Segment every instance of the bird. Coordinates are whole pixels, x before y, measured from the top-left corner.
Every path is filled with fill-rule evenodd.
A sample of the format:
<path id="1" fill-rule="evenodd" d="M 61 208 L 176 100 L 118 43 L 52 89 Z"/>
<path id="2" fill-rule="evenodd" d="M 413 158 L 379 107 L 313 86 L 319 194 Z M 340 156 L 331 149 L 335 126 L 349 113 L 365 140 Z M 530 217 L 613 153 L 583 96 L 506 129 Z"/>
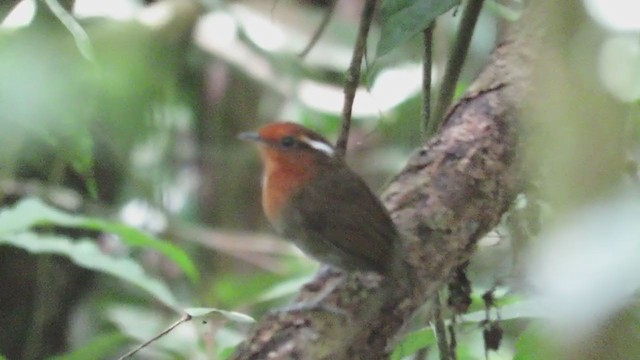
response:
<path id="1" fill-rule="evenodd" d="M 348 272 L 363 271 L 374 272 L 386 277 L 397 276 L 402 256 L 400 235 L 385 207 L 360 176 L 351 170 L 329 141 L 319 134 L 301 125 L 291 122 L 272 122 L 253 132 L 243 132 L 237 137 L 257 144 L 263 165 L 262 186 L 262 207 L 267 219 L 279 234 L 291 241 L 306 254 L 320 262 Z"/>

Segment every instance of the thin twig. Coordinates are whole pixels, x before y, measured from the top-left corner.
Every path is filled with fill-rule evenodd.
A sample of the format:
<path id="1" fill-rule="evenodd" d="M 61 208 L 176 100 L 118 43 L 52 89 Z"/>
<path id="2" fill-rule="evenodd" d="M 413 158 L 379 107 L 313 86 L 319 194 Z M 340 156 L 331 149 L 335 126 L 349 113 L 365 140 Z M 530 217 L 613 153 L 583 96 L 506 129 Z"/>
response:
<path id="1" fill-rule="evenodd" d="M 422 90 L 423 96 L 422 119 L 421 132 L 425 140 L 427 137 L 427 130 L 429 126 L 431 110 L 431 85 L 432 63 L 432 52 L 433 32 L 435 25 L 435 20 L 423 31 L 423 44 L 424 48 L 423 59 L 423 73 Z"/>
<path id="2" fill-rule="evenodd" d="M 450 321 L 448 326 L 449 334 L 449 351 L 451 358 L 451 360 L 456 360 L 457 358 L 457 340 L 455 331 L 455 327 L 457 322 L 457 317 L 453 316 Z"/>
<path id="3" fill-rule="evenodd" d="M 149 340 L 135 348 L 130 351 L 117 360 L 122 360 L 127 359 L 150 344 L 156 341 L 169 333 L 178 326 L 183 323 L 191 320 L 192 316 L 186 313 L 179 319 L 179 320 Z"/>
<path id="4" fill-rule="evenodd" d="M 422 348 L 416 352 L 413 358 L 415 360 L 426 360 L 429 350 L 429 346 Z"/>
<path id="5" fill-rule="evenodd" d="M 324 32 L 333 14 L 338 0 L 333 0 L 329 6 L 326 10 L 324 16 L 322 20 L 309 42 L 306 46 L 297 56 L 304 59 L 307 55 L 313 48 L 321 36 Z"/>
<path id="6" fill-rule="evenodd" d="M 447 66 L 440 90 L 433 117 L 426 132 L 427 136 L 432 136 L 438 129 L 443 120 L 443 116 L 452 101 L 461 70 L 465 60 L 479 14 L 481 10 L 484 0 L 469 0 L 463 12 L 459 30 L 447 62 Z"/>
<path id="7" fill-rule="evenodd" d="M 367 0 L 363 8 L 356 42 L 350 65 L 347 71 L 345 87 L 344 88 L 345 98 L 342 113 L 342 125 L 341 132 L 337 141 L 336 147 L 337 153 L 341 156 L 345 156 L 351 122 L 352 108 L 355 96 L 356 90 L 358 86 L 360 78 L 360 72 L 362 60 L 366 47 L 366 41 L 375 10 L 376 0 Z"/>
<path id="8" fill-rule="evenodd" d="M 436 339 L 439 352 L 439 356 L 441 360 L 450 360 L 451 356 L 449 350 L 449 344 L 447 338 L 447 333 L 446 328 L 442 314 L 442 306 L 439 293 L 438 292 L 434 298 L 433 307 L 433 316 L 434 328 L 436 335 Z"/>

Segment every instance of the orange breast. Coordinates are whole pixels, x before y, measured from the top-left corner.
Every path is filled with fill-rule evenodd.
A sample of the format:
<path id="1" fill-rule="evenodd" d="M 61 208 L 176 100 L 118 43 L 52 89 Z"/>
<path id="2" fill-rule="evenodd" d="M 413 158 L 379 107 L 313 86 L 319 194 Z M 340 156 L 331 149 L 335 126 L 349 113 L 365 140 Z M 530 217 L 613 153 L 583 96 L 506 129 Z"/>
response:
<path id="1" fill-rule="evenodd" d="M 309 166 L 311 162 L 310 158 L 301 154 L 285 153 L 269 149 L 265 149 L 263 155 L 265 161 L 265 165 L 262 188 L 262 203 L 264 212 L 270 222 L 276 224 L 281 221 L 280 216 L 281 210 L 286 206 L 289 199 L 297 192 L 300 187 L 307 183 L 314 173 L 313 169 Z"/>

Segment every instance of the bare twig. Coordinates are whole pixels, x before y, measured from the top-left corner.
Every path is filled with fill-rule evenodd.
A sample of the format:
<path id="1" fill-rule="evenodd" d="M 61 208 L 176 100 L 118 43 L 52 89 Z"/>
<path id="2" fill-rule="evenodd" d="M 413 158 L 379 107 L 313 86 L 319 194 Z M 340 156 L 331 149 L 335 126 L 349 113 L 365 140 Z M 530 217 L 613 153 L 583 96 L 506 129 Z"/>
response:
<path id="1" fill-rule="evenodd" d="M 438 98 L 433 115 L 433 120 L 430 122 L 426 132 L 427 137 L 431 137 L 438 129 L 443 120 L 443 117 L 453 98 L 461 70 L 466 58 L 469 46 L 482 5 L 484 0 L 469 0 L 467 5 L 464 10 L 459 30 L 447 62 L 446 71 L 440 89 Z"/>
<path id="2" fill-rule="evenodd" d="M 451 360 L 456 360 L 457 358 L 456 352 L 457 346 L 457 340 L 455 331 L 455 327 L 457 322 L 457 317 L 453 316 L 448 326 L 449 334 L 449 353 L 451 357 Z"/>
<path id="3" fill-rule="evenodd" d="M 337 141 L 336 148 L 339 155 L 344 156 L 346 150 L 351 122 L 352 108 L 355 97 L 356 90 L 359 84 L 362 59 L 366 48 L 366 41 L 375 10 L 376 0 L 367 0 L 363 8 L 356 42 L 350 65 L 347 71 L 345 87 L 344 89 L 345 97 L 342 113 L 342 125 L 341 132 Z"/>
<path id="4" fill-rule="evenodd" d="M 308 54 L 313 48 L 321 36 L 324 32 L 333 14 L 338 0 L 333 0 L 329 6 L 326 10 L 323 18 L 317 29 L 315 31 L 312 37 L 306 47 L 297 55 L 301 58 L 305 58 Z"/>
<path id="5" fill-rule="evenodd" d="M 164 236 L 168 238 L 174 238 L 182 241 L 193 242 L 210 249 L 224 253 L 269 271 L 280 273 L 283 269 L 278 258 L 294 256 L 298 256 L 291 245 L 272 235 L 252 232 L 226 231 L 188 223 L 176 221 L 172 222 Z"/>
<path id="6" fill-rule="evenodd" d="M 439 356 L 440 360 L 450 360 L 451 356 L 449 350 L 449 344 L 447 338 L 447 333 L 444 321 L 442 314 L 442 305 L 439 293 L 436 293 L 433 304 L 433 314 L 434 330 L 436 334 L 436 338 L 437 344 L 439 351 Z"/>
<path id="7" fill-rule="evenodd" d="M 429 346 L 422 348 L 416 352 L 413 358 L 415 360 L 426 360 L 429 350 Z"/>
<path id="8" fill-rule="evenodd" d="M 120 360 L 124 360 L 129 358 L 150 344 L 156 341 L 169 333 L 174 329 L 183 323 L 191 320 L 192 316 L 186 313 L 179 319 L 179 320 L 146 342 L 133 349 L 124 355 L 117 359 Z"/>
<path id="9" fill-rule="evenodd" d="M 432 63 L 432 50 L 433 32 L 435 25 L 435 21 L 425 29 L 423 33 L 423 44 L 424 48 L 423 61 L 423 73 L 422 90 L 423 96 L 422 119 L 422 125 L 421 130 L 423 137 L 426 141 L 427 135 L 426 131 L 429 127 L 431 108 L 431 85 Z"/>

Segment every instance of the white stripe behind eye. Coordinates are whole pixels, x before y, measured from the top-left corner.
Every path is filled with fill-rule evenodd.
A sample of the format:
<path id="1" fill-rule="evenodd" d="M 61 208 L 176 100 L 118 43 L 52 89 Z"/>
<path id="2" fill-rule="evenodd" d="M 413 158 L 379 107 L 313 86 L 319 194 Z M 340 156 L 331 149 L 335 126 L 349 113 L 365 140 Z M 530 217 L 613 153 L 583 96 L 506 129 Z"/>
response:
<path id="1" fill-rule="evenodd" d="M 309 145 L 312 148 L 322 152 L 329 156 L 333 156 L 335 152 L 333 148 L 329 145 L 321 141 L 311 139 L 311 138 L 304 136 L 299 139 Z"/>

